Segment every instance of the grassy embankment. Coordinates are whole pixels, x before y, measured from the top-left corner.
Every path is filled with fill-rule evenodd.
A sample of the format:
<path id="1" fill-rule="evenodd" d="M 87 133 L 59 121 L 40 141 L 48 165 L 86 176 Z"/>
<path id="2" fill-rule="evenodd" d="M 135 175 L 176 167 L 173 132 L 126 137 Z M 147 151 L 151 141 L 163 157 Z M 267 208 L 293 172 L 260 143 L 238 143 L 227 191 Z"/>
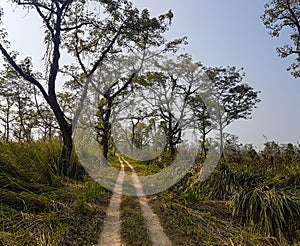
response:
<path id="1" fill-rule="evenodd" d="M 106 190 L 90 179 L 82 174 L 81 170 L 75 158 L 74 157 L 72 168 L 77 174 L 81 180 L 62 178 L 56 175 L 57 165 L 60 152 L 60 143 L 56 142 L 36 142 L 23 144 L 11 143 L 0 143 L 0 245 L 91 245 L 96 242 L 99 235 L 111 193 Z"/>

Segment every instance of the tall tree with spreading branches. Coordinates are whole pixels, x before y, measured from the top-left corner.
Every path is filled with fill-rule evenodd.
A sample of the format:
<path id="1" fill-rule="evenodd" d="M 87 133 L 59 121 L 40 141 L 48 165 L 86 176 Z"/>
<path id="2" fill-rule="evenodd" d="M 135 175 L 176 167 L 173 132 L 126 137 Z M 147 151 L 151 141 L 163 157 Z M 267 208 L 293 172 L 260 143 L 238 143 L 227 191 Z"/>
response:
<path id="1" fill-rule="evenodd" d="M 245 83 L 242 83 L 244 76 L 242 72 L 235 67 L 217 67 L 213 68 L 206 68 L 205 73 L 206 79 L 204 80 L 202 96 L 206 104 L 209 109 L 211 122 L 216 125 L 216 129 L 219 131 L 220 145 L 220 155 L 224 157 L 224 129 L 233 122 L 239 119 L 247 119 L 251 118 L 251 114 L 256 105 L 260 100 L 258 97 L 259 91 L 255 91 L 252 87 Z"/>

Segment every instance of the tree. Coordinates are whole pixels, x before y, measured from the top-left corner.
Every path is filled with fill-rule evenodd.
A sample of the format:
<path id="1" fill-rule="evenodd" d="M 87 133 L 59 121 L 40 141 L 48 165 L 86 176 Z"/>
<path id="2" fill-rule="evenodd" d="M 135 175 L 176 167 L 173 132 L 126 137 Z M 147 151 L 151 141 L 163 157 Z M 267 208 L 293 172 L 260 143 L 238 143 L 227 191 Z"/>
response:
<path id="1" fill-rule="evenodd" d="M 20 84 L 15 85 L 16 93 L 14 97 L 15 102 L 16 112 L 14 135 L 19 142 L 22 141 L 30 141 L 33 139 L 32 132 L 33 128 L 37 126 L 37 116 L 34 103 L 32 99 L 33 93 L 33 89 L 31 84 L 26 84 L 26 83 L 21 86 Z"/>
<path id="2" fill-rule="evenodd" d="M 259 91 L 254 91 L 253 88 L 246 84 L 241 84 L 244 76 L 241 72 L 234 67 L 228 67 L 226 68 L 220 67 L 214 68 L 205 68 L 205 74 L 206 78 L 203 87 L 203 97 L 209 109 L 211 120 L 216 124 L 220 139 L 220 153 L 223 157 L 224 143 L 224 128 L 234 121 L 240 119 L 249 119 L 252 111 L 256 104 L 261 101 L 258 98 Z"/>
<path id="3" fill-rule="evenodd" d="M 57 124 L 57 122 L 53 113 L 47 106 L 48 105 L 40 104 L 42 105 L 38 105 L 38 113 L 39 117 L 38 126 L 38 132 L 41 137 L 44 141 L 53 139 L 54 137 L 58 137 L 59 135 L 59 128 Z"/>
<path id="4" fill-rule="evenodd" d="M 0 98 L 1 96 L 0 106 L 1 114 L 0 118 L 3 123 L 4 131 L 3 139 L 6 141 L 9 141 L 11 136 L 11 124 L 14 120 L 14 99 L 13 100 L 14 94 L 12 88 L 7 82 L 13 75 L 6 70 L 8 69 L 6 69 L 1 73 L 3 74 L 0 81 Z"/>
<path id="5" fill-rule="evenodd" d="M 236 156 L 240 157 L 242 145 L 239 141 L 238 136 L 228 133 L 226 134 L 225 135 L 225 140 L 224 153 L 225 151 L 226 155 L 229 155 L 233 157 Z"/>
<path id="6" fill-rule="evenodd" d="M 205 158 L 206 158 L 208 149 L 207 150 L 206 138 L 209 133 L 214 129 L 213 124 L 210 118 L 209 111 L 208 107 L 203 99 L 202 95 L 198 93 L 195 93 L 197 94 L 191 96 L 188 102 L 193 112 L 195 120 L 196 125 L 197 124 L 196 128 L 199 129 L 200 132 L 202 136 L 201 143 L 201 151 Z"/>
<path id="7" fill-rule="evenodd" d="M 173 13 L 169 12 L 156 18 L 151 18 L 147 10 L 140 11 L 132 6 L 131 2 L 125 0 L 115 1 L 111 0 L 89 1 L 81 0 L 77 1 L 73 0 L 67 0 L 63 1 L 59 0 L 47 1 L 25 0 L 12 0 L 12 2 L 30 11 L 34 11 L 42 19 L 45 36 L 44 37 L 47 48 L 44 55 L 45 61 L 44 75 L 43 77 L 46 81 L 46 89 L 40 79 L 22 68 L 18 63 L 15 57 L 11 55 L 6 37 L 6 32 L 2 27 L 0 35 L 0 50 L 4 57 L 15 70 L 27 81 L 36 86 L 54 114 L 59 126 L 62 135 L 63 145 L 60 161 L 59 172 L 62 175 L 68 175 L 68 165 L 73 147 L 72 132 L 77 122 L 82 109 L 81 105 L 87 95 L 87 91 L 90 80 L 95 71 L 100 67 L 107 57 L 112 57 L 119 52 L 131 50 L 137 47 L 146 48 L 150 47 L 165 46 L 170 49 L 179 42 L 177 40 L 167 43 L 162 34 L 167 31 L 173 17 Z M 65 115 L 57 97 L 56 86 L 57 84 L 59 71 L 63 68 L 61 59 L 64 48 L 76 59 L 77 65 L 69 65 L 80 68 L 82 72 L 80 76 L 86 80 L 82 85 L 83 89 L 79 99 L 79 106 L 71 121 Z M 3 14 L 1 11 L 1 18 Z"/>
<path id="8" fill-rule="evenodd" d="M 3 123 L 4 130 L 4 134 L 2 138 L 7 142 L 10 140 L 11 123 L 14 121 L 13 115 L 14 111 L 13 110 L 14 102 L 12 99 L 12 98 L 9 93 L 3 92 L 1 89 L 1 103 L 0 108 L 2 115 L 1 113 L 0 119 Z"/>
<path id="9" fill-rule="evenodd" d="M 151 129 L 151 125 L 148 125 L 143 122 L 139 122 L 138 120 L 138 122 L 134 124 L 134 128 L 132 130 L 132 134 L 134 134 L 132 138 L 132 145 L 133 145 L 137 148 L 142 149 L 149 144 L 149 133 Z"/>
<path id="10" fill-rule="evenodd" d="M 96 126 L 98 136 L 101 138 L 101 144 L 103 147 L 103 156 L 106 160 L 107 159 L 109 148 L 109 141 L 111 134 L 111 116 L 113 111 L 113 107 L 120 102 L 116 102 L 117 97 L 122 93 L 125 91 L 128 86 L 132 81 L 135 75 L 134 73 L 131 77 L 124 81 L 124 82 L 121 87 L 118 81 L 114 83 L 107 88 L 103 91 L 98 91 L 101 96 L 102 94 L 102 98 L 100 100 L 98 108 L 98 123 Z M 116 86 L 119 85 L 119 87 Z"/>
<path id="11" fill-rule="evenodd" d="M 7 141 L 12 137 L 10 133 L 13 133 L 13 137 L 19 141 L 31 141 L 33 137 L 33 129 L 38 126 L 37 121 L 38 116 L 36 110 L 34 103 L 34 92 L 33 85 L 24 80 L 9 64 L 4 64 L 4 68 L 2 74 L 0 85 L 0 94 L 3 99 L 2 109 L 3 115 L 1 119 L 4 123 L 5 135 L 4 139 Z M 20 65 L 24 70 L 31 71 L 32 64 L 30 59 L 26 58 L 25 60 L 21 61 Z"/>
<path id="12" fill-rule="evenodd" d="M 291 44 L 287 44 L 281 47 L 277 48 L 277 53 L 278 51 L 280 57 L 284 58 L 288 57 L 292 55 L 296 55 L 295 61 L 288 69 L 295 78 L 300 77 L 300 5 L 299 0 L 272 0 L 265 5 L 265 12 L 261 17 L 265 26 L 269 30 L 269 34 L 273 37 L 279 37 L 283 29 L 287 28 L 291 31 L 290 36 Z"/>
<path id="13" fill-rule="evenodd" d="M 143 99 L 148 102 L 153 111 L 161 119 L 160 126 L 164 131 L 166 136 L 166 151 L 167 149 L 172 157 L 177 151 L 177 145 L 181 144 L 184 134 L 183 130 L 186 130 L 191 127 L 193 122 L 192 111 L 189 103 L 190 97 L 200 89 L 201 85 L 201 77 L 203 72 L 201 63 L 193 62 L 191 56 L 185 54 L 177 57 L 176 60 L 170 59 L 162 59 L 155 62 L 149 72 L 145 75 L 141 77 L 139 83 L 145 88 L 142 89 Z"/>
<path id="14" fill-rule="evenodd" d="M 261 152 L 262 156 L 267 159 L 269 160 L 271 165 L 275 165 L 274 164 L 277 160 L 281 158 L 282 153 L 282 149 L 281 149 L 279 144 L 277 142 L 273 141 L 266 141 L 268 142 L 264 143 L 264 148 Z"/>
<path id="15" fill-rule="evenodd" d="M 117 148 L 137 158 L 154 156 L 158 149 L 162 149 L 163 135 L 162 129 L 158 129 L 157 122 L 159 118 L 157 114 L 157 108 L 153 108 L 145 99 L 143 96 L 143 92 L 144 87 L 140 85 L 140 79 L 135 79 L 130 85 L 127 90 L 122 96 L 122 100 L 118 103 L 114 109 L 114 115 L 112 120 L 113 126 L 113 134 L 114 140 L 117 140 L 118 144 Z M 130 146 L 130 153 L 128 151 Z"/>
<path id="16" fill-rule="evenodd" d="M 150 120 L 150 124 L 148 126 L 145 122 L 145 120 L 149 119 L 152 114 L 148 112 L 144 109 L 143 111 L 140 107 L 140 109 L 134 110 L 138 112 L 132 112 L 128 113 L 128 117 L 130 121 L 131 126 L 129 127 L 130 137 L 130 143 L 132 153 L 135 145 L 136 148 L 142 149 L 148 142 L 149 144 L 149 133 L 151 129 L 151 126 L 156 123 L 155 122 L 151 122 L 151 118 Z"/>
<path id="17" fill-rule="evenodd" d="M 170 155 L 174 155 L 176 152 L 176 146 L 181 142 L 182 134 L 180 114 L 183 108 L 176 104 L 176 98 L 178 98 L 180 89 L 179 85 L 177 83 L 177 79 L 171 76 L 169 76 L 161 72 L 155 72 L 153 73 L 149 73 L 144 76 L 140 78 L 140 84 L 144 85 L 147 92 L 144 92 L 143 97 L 149 104 L 160 118 L 160 127 L 164 130 L 166 137 L 167 142 L 165 148 L 169 150 Z"/>

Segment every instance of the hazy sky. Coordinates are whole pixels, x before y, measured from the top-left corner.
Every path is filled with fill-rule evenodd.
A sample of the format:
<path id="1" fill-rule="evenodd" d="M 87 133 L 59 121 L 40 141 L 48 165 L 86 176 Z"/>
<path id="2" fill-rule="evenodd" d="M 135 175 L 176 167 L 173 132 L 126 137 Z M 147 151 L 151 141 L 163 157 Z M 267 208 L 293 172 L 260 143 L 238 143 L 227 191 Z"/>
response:
<path id="1" fill-rule="evenodd" d="M 134 3 L 139 7 L 148 8 L 153 15 L 158 15 L 172 9 L 174 16 L 173 25 L 167 36 L 173 38 L 187 36 L 189 42 L 185 51 L 193 56 L 194 61 L 200 61 L 207 66 L 230 66 L 243 67 L 246 74 L 244 82 L 261 91 L 260 97 L 262 101 L 254 111 L 251 120 L 240 120 L 227 127 L 225 131 L 238 135 L 242 143 L 252 143 L 259 148 L 265 140 L 263 135 L 267 136 L 269 140 L 273 140 L 283 143 L 291 142 L 296 144 L 300 139 L 300 132 L 299 128 L 300 122 L 300 79 L 295 79 L 285 70 L 294 59 L 281 59 L 277 54 L 275 48 L 288 42 L 288 37 L 274 39 L 269 36 L 261 21 L 260 17 L 264 10 L 263 4 L 267 1 L 239 0 L 165 0 L 161 1 L 149 0 L 135 0 Z M 42 43 L 40 21 L 32 15 L 28 15 L 21 11 L 17 10 L 13 13 L 8 9 L 8 5 L 2 0 L 0 6 L 4 7 L 5 15 L 5 23 L 14 50 L 22 50 L 22 56 L 34 56 L 36 65 L 40 62 Z M 31 26 L 27 29 L 26 24 Z"/>

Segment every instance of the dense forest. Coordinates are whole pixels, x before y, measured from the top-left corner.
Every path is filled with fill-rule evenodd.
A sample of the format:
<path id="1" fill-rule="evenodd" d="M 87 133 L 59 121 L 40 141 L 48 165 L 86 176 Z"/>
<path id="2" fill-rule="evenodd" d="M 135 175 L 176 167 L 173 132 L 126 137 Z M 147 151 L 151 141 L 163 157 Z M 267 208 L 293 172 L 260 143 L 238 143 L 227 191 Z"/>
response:
<path id="1" fill-rule="evenodd" d="M 259 150 L 250 143 L 239 143 L 239 137 L 226 131 L 228 126 L 239 120 L 250 120 L 252 113 L 261 101 L 260 92 L 246 82 L 244 68 L 236 66 L 207 66 L 182 50 L 189 42 L 185 36 L 170 41 L 165 37 L 175 17 L 171 10 L 154 18 L 147 9 L 140 10 L 127 0 L 116 1 L 110 0 L 54 0 L 50 1 L 12 0 L 11 5 L 37 15 L 41 20 L 44 37 L 43 69 L 35 68 L 32 57 L 20 58 L 19 52 L 14 50 L 9 41 L 8 34 L 2 21 L 4 12 L 0 11 L 0 50 L 3 56 L 0 80 L 0 245 L 300 245 L 300 144 L 282 144 L 265 137 L 264 146 Z M 300 51 L 300 7 L 297 1 L 283 1 L 271 0 L 265 7 L 262 21 L 273 37 L 278 37 L 282 29 L 289 28 L 291 45 L 277 48 L 281 58 L 296 56 L 295 62 L 288 68 L 294 78 L 299 77 Z M 102 233 L 111 226 L 111 242 L 106 244 Z M 115 223 L 109 216 L 111 210 L 118 215 Z"/>

